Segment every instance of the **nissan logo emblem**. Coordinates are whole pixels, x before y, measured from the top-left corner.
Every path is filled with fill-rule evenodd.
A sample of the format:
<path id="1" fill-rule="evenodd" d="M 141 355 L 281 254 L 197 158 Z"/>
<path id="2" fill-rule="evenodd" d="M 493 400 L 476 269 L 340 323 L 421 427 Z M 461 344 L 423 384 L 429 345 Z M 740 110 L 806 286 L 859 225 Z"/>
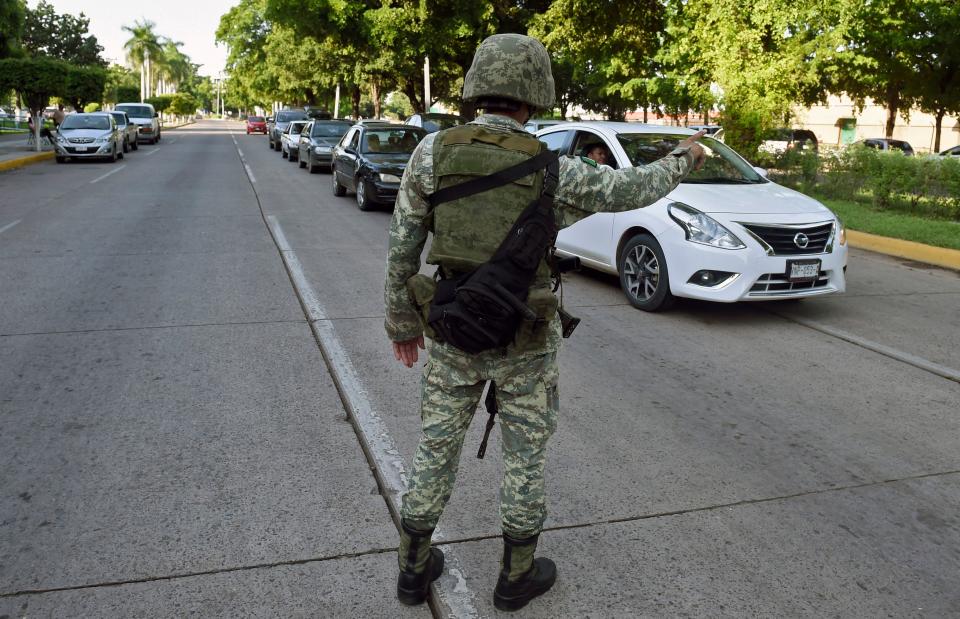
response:
<path id="1" fill-rule="evenodd" d="M 807 235 L 801 232 L 795 235 L 793 239 L 794 243 L 798 248 L 803 249 L 807 247 L 809 243 L 809 239 Z"/>

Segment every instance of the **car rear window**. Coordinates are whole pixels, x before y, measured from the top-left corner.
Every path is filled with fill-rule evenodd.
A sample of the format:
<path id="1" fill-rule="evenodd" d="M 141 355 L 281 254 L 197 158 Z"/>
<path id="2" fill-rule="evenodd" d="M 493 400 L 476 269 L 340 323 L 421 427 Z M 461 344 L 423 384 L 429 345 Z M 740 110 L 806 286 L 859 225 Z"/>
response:
<path id="1" fill-rule="evenodd" d="M 129 117 L 134 118 L 153 118 L 153 112 L 150 107 L 137 105 L 122 105 L 115 108 L 126 112 Z"/>
<path id="2" fill-rule="evenodd" d="M 248 121 L 253 122 L 264 122 L 264 117 L 258 116 L 250 116 L 249 118 L 248 116 Z"/>
<path id="3" fill-rule="evenodd" d="M 373 130 L 369 130 L 365 133 L 361 150 L 365 153 L 381 153 L 410 154 L 425 134 L 421 129 L 401 129 L 379 128 Z"/>
<path id="4" fill-rule="evenodd" d="M 282 111 L 277 113 L 276 120 L 278 122 L 287 122 L 295 120 L 307 120 L 308 118 L 305 112 L 301 111 Z"/>
<path id="5" fill-rule="evenodd" d="M 346 134 L 351 125 L 348 123 L 320 122 L 315 122 L 312 131 L 312 137 L 324 137 L 339 138 Z"/>

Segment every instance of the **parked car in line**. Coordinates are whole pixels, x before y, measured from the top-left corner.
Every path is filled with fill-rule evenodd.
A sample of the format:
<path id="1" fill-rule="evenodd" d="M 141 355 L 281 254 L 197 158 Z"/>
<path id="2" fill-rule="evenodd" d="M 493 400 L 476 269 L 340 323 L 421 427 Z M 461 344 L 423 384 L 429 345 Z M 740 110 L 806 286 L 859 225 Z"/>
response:
<path id="1" fill-rule="evenodd" d="M 950 148 L 945 150 L 939 153 L 939 156 L 948 157 L 960 157 L 960 145 Z"/>
<path id="2" fill-rule="evenodd" d="M 869 148 L 889 152 L 894 151 L 901 152 L 906 156 L 913 156 L 915 153 L 911 145 L 906 141 L 884 138 L 870 138 L 855 142 L 850 146 L 856 146 Z"/>
<path id="3" fill-rule="evenodd" d="M 123 136 L 123 152 L 125 153 L 131 150 L 138 150 L 139 146 L 138 135 L 138 126 L 127 116 L 126 112 L 120 111 L 112 111 L 108 112 L 114 119 Z"/>
<path id="4" fill-rule="evenodd" d="M 329 170 L 332 162 L 332 153 L 334 148 L 352 126 L 349 121 L 337 120 L 314 120 L 301 131 L 297 147 L 299 167 L 308 169 L 309 173 L 314 173 L 321 169 Z"/>
<path id="5" fill-rule="evenodd" d="M 298 155 L 298 147 L 300 132 L 309 122 L 305 120 L 293 121 L 288 123 L 286 128 L 281 135 L 281 149 L 282 157 L 287 159 L 292 162 L 296 162 Z"/>
<path id="6" fill-rule="evenodd" d="M 280 151 L 282 146 L 281 137 L 290 122 L 309 119 L 305 111 L 301 109 L 288 109 L 278 111 L 272 119 L 272 123 L 268 121 L 268 141 L 271 149 Z"/>
<path id="7" fill-rule="evenodd" d="M 248 116 L 246 122 L 246 134 L 249 135 L 252 133 L 261 133 L 266 134 L 267 130 L 266 119 L 262 116 Z"/>
<path id="8" fill-rule="evenodd" d="M 358 208 L 363 211 L 371 210 L 384 203 L 392 203 L 396 198 L 402 174 L 415 147 L 427 133 L 424 129 L 406 125 L 366 125 L 356 124 L 345 134 L 332 153 L 332 188 L 335 196 L 345 196 L 348 189 L 355 191 Z"/>
<path id="9" fill-rule="evenodd" d="M 565 120 L 547 119 L 529 119 L 524 125 L 525 130 L 530 133 L 535 133 L 542 129 L 566 122 Z"/>
<path id="10" fill-rule="evenodd" d="M 128 117 L 138 126 L 138 140 L 145 141 L 153 145 L 161 139 L 161 126 L 159 120 L 159 116 L 152 105 L 147 103 L 121 103 L 115 106 L 115 111 L 121 111 L 126 112 Z"/>
<path id="11" fill-rule="evenodd" d="M 441 130 L 464 124 L 468 121 L 460 115 L 437 113 L 413 114 L 405 120 L 403 124 L 422 128 L 428 133 L 432 133 Z"/>
<path id="12" fill-rule="evenodd" d="M 783 154 L 791 150 L 818 151 L 818 141 L 814 132 L 809 130 L 781 128 L 773 130 L 763 135 L 763 140 L 757 149 L 762 152 L 777 155 Z"/>
<path id="13" fill-rule="evenodd" d="M 122 133 L 111 113 L 77 113 L 67 115 L 59 127 L 55 141 L 56 149 L 56 162 L 63 163 L 69 159 L 92 158 L 107 159 L 114 162 L 123 158 Z"/>
<path id="14" fill-rule="evenodd" d="M 584 266 L 619 275 L 621 287 L 631 305 L 650 312 L 668 308 L 677 296 L 723 302 L 788 299 L 844 292 L 847 251 L 844 225 L 829 209 L 813 199 L 772 182 L 729 147 L 711 137 L 700 139 L 707 155 L 703 169 L 691 173 L 672 193 L 648 207 L 620 213 L 596 213 L 561 231 L 555 244 L 559 255 L 579 257 Z M 578 122 L 543 129 L 536 136 L 561 155 L 577 155 L 587 144 L 602 143 L 608 148 L 610 168 L 645 165 L 668 155 L 679 141 L 695 132 L 685 128 L 613 122 Z"/>

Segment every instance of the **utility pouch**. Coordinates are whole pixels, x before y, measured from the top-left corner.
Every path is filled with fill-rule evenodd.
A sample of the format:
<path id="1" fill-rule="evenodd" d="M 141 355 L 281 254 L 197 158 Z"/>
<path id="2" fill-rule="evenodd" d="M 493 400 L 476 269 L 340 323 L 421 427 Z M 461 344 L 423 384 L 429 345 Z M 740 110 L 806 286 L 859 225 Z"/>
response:
<path id="1" fill-rule="evenodd" d="M 420 322 L 425 335 L 432 339 L 437 339 L 436 334 L 431 327 L 428 321 L 431 305 L 435 297 L 438 285 L 436 280 L 429 276 L 422 274 L 417 274 L 407 280 L 406 286 L 411 299 L 418 311 Z"/>
<path id="2" fill-rule="evenodd" d="M 518 329 L 515 340 L 515 348 L 520 352 L 542 348 L 546 343 L 550 330 L 549 323 L 556 318 L 559 303 L 555 294 L 549 288 L 535 287 L 530 290 L 526 303 L 535 316 L 534 320 L 523 319 Z"/>

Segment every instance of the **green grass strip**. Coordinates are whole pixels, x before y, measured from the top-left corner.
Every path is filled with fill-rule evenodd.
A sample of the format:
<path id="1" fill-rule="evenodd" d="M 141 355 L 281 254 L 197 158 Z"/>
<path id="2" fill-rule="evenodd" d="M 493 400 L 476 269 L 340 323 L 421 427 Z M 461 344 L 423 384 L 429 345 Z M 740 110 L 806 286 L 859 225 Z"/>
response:
<path id="1" fill-rule="evenodd" d="M 877 210 L 868 205 L 852 201 L 827 199 L 818 197 L 820 201 L 842 218 L 848 229 L 940 247 L 960 250 L 960 222 L 927 218 L 897 212 Z"/>

